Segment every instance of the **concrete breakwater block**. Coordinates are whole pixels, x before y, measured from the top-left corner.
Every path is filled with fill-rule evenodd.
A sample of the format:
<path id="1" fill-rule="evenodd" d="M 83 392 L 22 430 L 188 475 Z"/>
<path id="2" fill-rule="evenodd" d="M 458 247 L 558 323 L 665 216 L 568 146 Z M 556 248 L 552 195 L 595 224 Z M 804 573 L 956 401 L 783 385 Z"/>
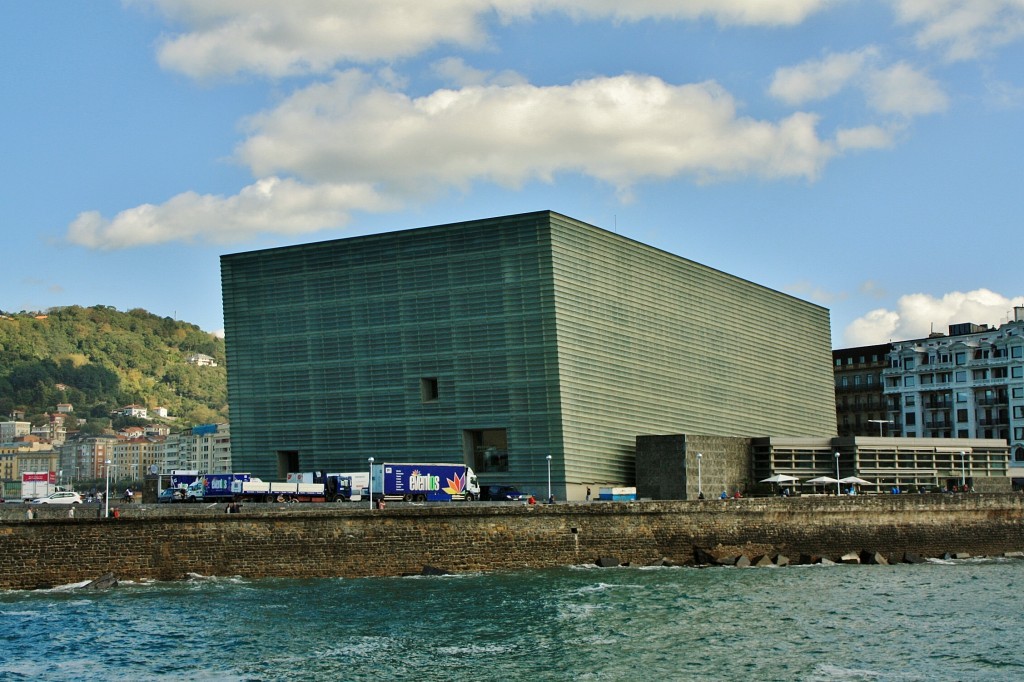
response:
<path id="1" fill-rule="evenodd" d="M 850 552 L 840 557 L 840 563 L 849 564 L 860 564 L 861 562 L 860 556 L 859 552 Z"/>
<path id="2" fill-rule="evenodd" d="M 620 563 L 618 559 L 611 557 L 599 557 L 594 563 L 599 567 L 616 567 L 620 565 Z"/>

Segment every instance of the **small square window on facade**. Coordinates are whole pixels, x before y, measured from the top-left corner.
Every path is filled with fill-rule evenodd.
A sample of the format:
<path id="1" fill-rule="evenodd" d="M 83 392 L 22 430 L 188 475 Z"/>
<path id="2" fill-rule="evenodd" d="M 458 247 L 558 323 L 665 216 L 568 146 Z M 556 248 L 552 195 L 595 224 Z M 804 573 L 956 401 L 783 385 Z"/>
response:
<path id="1" fill-rule="evenodd" d="M 422 402 L 432 402 L 438 400 L 439 396 L 438 379 L 434 377 L 420 379 L 421 397 Z"/>

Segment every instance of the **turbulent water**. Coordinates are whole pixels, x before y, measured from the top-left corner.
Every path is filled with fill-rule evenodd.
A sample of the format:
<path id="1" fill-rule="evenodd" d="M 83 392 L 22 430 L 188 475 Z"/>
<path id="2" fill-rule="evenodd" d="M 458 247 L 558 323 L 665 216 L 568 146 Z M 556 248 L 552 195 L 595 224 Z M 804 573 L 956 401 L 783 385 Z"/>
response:
<path id="1" fill-rule="evenodd" d="M 58 590 L 0 593 L 0 680 L 141 679 L 214 680 L 801 680 L 1007 680 L 1024 678 L 1024 633 L 1017 590 L 1024 580 L 1024 559 L 941 561 L 922 565 L 695 569 L 577 568 L 452 576 L 345 580 L 289 580 L 197 579 L 185 582 L 124 584 L 106 591 Z"/>

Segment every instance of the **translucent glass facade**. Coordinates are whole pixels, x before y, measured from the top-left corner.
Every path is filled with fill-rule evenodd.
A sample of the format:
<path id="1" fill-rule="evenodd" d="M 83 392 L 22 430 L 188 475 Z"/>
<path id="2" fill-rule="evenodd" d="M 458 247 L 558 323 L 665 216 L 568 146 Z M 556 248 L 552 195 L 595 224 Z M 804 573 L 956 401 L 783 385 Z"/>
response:
<path id="1" fill-rule="evenodd" d="M 829 322 L 827 310 L 552 212 L 520 215 L 223 256 L 222 273 L 234 468 L 272 477 L 288 471 L 361 471 L 371 455 L 378 461 L 464 461 L 474 466 L 484 484 L 511 482 L 544 491 L 549 454 L 554 487 L 561 498 L 569 485 L 633 482 L 633 447 L 637 434 L 688 433 L 728 435 L 832 435 L 835 429 Z"/>

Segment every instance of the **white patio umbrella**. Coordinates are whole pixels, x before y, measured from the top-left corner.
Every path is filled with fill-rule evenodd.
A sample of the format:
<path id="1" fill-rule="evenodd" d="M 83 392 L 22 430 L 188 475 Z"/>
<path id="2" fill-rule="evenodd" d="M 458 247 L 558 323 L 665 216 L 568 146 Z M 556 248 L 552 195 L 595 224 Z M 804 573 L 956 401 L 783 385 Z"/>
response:
<path id="1" fill-rule="evenodd" d="M 766 483 L 774 483 L 776 484 L 781 483 L 794 482 L 798 481 L 798 478 L 793 476 L 782 474 L 778 474 L 762 480 L 759 482 Z"/>
<path id="2" fill-rule="evenodd" d="M 866 484 L 870 484 L 870 481 L 865 480 L 861 478 L 854 476 L 850 476 L 840 479 L 839 478 L 839 483 L 852 484 L 861 485 Z"/>
<path id="3" fill-rule="evenodd" d="M 821 476 L 805 481 L 804 483 L 812 485 L 830 484 L 834 484 L 840 481 L 839 480 L 831 477 L 825 476 Z"/>

